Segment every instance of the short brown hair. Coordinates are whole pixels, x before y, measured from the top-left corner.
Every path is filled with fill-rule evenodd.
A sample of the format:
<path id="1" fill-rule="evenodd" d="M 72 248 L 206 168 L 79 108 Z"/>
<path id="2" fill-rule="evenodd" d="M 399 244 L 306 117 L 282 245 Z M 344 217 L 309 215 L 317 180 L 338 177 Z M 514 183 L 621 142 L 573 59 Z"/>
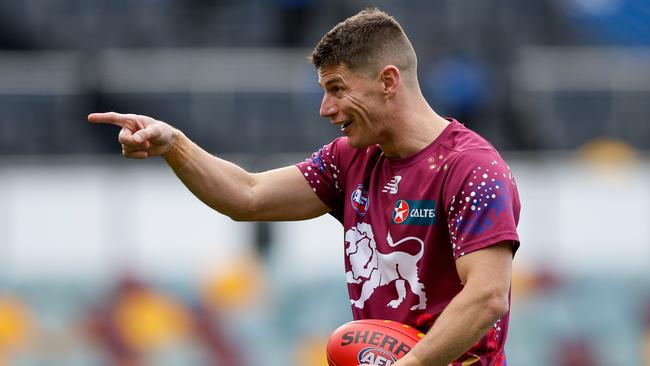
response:
<path id="1" fill-rule="evenodd" d="M 387 64 L 394 64 L 402 72 L 408 72 L 415 76 L 417 65 L 415 52 L 403 29 L 393 17 L 376 8 L 367 8 L 338 24 L 323 36 L 309 57 L 309 61 L 318 69 L 342 64 L 354 71 L 375 75 Z"/>

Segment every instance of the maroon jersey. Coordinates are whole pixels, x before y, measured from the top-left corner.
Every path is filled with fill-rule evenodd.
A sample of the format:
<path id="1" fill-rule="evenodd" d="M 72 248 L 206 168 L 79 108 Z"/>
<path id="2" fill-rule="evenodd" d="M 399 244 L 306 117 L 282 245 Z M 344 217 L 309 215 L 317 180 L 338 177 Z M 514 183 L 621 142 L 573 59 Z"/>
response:
<path id="1" fill-rule="evenodd" d="M 354 319 L 390 319 L 425 330 L 463 287 L 455 267 L 455 259 L 474 251 L 505 241 L 513 241 L 513 252 L 520 245 L 516 229 L 520 208 L 519 198 L 514 179 L 507 165 L 489 142 L 456 121 L 452 121 L 435 141 L 413 156 L 403 159 L 386 157 L 378 145 L 361 150 L 350 147 L 344 137 L 335 140 L 312 155 L 307 161 L 297 165 L 319 198 L 332 209 L 331 214 L 344 225 L 346 277 Z M 472 365 L 505 365 L 503 349 L 507 332 L 509 314 L 505 314 L 483 338 L 453 365 L 473 360 Z"/>

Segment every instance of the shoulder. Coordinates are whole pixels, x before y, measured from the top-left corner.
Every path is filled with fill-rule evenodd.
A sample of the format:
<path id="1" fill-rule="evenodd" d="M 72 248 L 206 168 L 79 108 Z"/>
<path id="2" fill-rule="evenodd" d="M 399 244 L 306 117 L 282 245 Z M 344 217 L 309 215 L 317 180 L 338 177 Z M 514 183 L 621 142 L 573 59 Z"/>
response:
<path id="1" fill-rule="evenodd" d="M 448 165 L 448 173 L 445 182 L 449 189 L 453 189 L 460 186 L 478 184 L 487 184 L 505 179 L 512 180 L 512 175 L 508 165 L 491 143 L 475 132 L 459 124 L 458 124 L 445 140 L 441 143 L 448 152 L 446 162 Z"/>
<path id="2" fill-rule="evenodd" d="M 484 150 L 496 152 L 496 150 L 492 144 L 487 140 L 474 131 L 466 127 L 462 124 L 454 120 L 452 127 L 441 142 L 442 146 L 450 151 L 459 153 L 462 152 L 479 151 Z"/>
<path id="3" fill-rule="evenodd" d="M 448 163 L 450 168 L 463 169 L 475 169 L 479 168 L 483 169 L 487 167 L 494 166 L 505 163 L 496 149 L 491 143 L 477 133 L 459 123 L 457 123 L 441 144 L 448 152 Z"/>

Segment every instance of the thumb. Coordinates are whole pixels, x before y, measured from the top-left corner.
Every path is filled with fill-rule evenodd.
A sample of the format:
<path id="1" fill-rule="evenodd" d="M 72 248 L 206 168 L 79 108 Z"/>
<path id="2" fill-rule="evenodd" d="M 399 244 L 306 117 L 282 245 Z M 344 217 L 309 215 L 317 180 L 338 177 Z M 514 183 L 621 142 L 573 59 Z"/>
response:
<path id="1" fill-rule="evenodd" d="M 143 129 L 139 130 L 133 134 L 133 138 L 135 142 L 140 143 L 142 143 L 151 139 L 155 136 L 156 130 L 154 127 L 154 125 L 150 125 Z"/>
<path id="2" fill-rule="evenodd" d="M 152 144 L 157 146 L 168 145 L 172 136 L 172 128 L 168 125 L 164 123 L 160 122 L 161 123 L 155 123 L 135 132 L 133 135 L 133 139 L 136 143 L 141 144 L 148 142 Z"/>
<path id="3" fill-rule="evenodd" d="M 141 130 L 133 134 L 133 140 L 138 143 L 143 143 L 141 142 L 146 141 L 144 130 Z"/>

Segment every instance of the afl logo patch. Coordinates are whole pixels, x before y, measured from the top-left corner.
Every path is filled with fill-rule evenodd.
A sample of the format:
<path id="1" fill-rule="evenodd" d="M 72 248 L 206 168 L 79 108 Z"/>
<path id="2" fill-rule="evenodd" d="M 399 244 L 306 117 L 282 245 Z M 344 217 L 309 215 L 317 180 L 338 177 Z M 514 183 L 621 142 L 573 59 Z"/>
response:
<path id="1" fill-rule="evenodd" d="M 365 348 L 360 351 L 358 355 L 358 360 L 360 364 L 377 365 L 382 365 L 389 366 L 397 361 L 393 355 L 387 351 L 381 348 Z"/>
<path id="2" fill-rule="evenodd" d="M 363 185 L 364 184 L 359 184 L 356 188 L 352 193 L 350 198 L 352 206 L 359 215 L 363 217 L 367 213 L 369 206 L 369 199 L 368 192 Z"/>

